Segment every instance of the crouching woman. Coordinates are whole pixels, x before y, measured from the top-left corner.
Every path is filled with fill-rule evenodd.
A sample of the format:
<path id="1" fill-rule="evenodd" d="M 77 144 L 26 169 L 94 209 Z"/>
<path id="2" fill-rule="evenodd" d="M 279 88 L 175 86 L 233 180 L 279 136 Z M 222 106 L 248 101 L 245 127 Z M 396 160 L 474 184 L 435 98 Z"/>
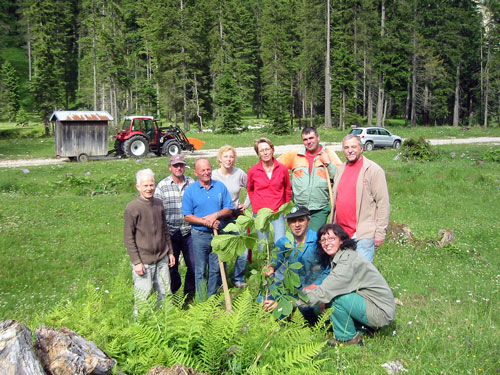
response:
<path id="1" fill-rule="evenodd" d="M 374 329 L 389 325 L 393 321 L 396 309 L 393 294 L 387 282 L 374 265 L 356 252 L 356 244 L 338 224 L 326 224 L 319 230 L 317 251 L 323 265 L 330 265 L 330 272 L 320 285 L 313 284 L 303 289 L 309 299 L 308 305 L 315 305 L 323 303 L 334 307 L 331 319 L 336 340 L 329 340 L 330 345 L 340 342 L 351 344 L 363 345 L 360 333 L 362 325 Z M 299 306 L 304 302 L 298 301 Z"/>

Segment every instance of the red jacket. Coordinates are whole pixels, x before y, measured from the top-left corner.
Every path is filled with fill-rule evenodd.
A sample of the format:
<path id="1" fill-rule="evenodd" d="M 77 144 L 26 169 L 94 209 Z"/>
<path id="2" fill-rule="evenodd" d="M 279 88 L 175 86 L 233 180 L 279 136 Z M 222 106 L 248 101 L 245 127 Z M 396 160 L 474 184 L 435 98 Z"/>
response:
<path id="1" fill-rule="evenodd" d="M 248 172 L 248 182 L 247 189 L 251 203 L 253 212 L 257 213 L 260 209 L 265 207 L 277 211 L 281 205 L 285 204 L 291 200 L 291 186 L 288 169 L 273 157 L 274 167 L 271 179 L 269 179 L 262 165 L 262 160 L 250 168 Z"/>

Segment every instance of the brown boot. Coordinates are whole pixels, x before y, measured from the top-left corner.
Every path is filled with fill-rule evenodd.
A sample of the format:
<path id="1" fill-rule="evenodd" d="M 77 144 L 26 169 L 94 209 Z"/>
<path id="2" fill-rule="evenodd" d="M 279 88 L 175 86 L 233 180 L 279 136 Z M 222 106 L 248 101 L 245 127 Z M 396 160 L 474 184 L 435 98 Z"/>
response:
<path id="1" fill-rule="evenodd" d="M 348 345 L 353 345 L 364 346 L 361 334 L 358 331 L 355 336 L 351 339 L 347 341 L 341 341 L 334 339 L 332 339 L 328 340 L 327 344 L 331 346 L 336 346 L 341 344 Z"/>

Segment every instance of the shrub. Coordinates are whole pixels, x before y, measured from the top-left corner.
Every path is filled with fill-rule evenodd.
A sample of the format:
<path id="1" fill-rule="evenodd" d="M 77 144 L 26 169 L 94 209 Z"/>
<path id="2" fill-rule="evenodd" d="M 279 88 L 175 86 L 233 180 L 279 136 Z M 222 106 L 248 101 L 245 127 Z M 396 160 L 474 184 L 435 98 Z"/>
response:
<path id="1" fill-rule="evenodd" d="M 486 161 L 500 162 L 500 148 L 494 149 L 491 148 L 484 154 L 483 159 Z"/>
<path id="2" fill-rule="evenodd" d="M 409 138 L 404 141 L 402 147 L 403 160 L 426 161 L 433 160 L 437 158 L 437 154 L 429 143 L 422 137 L 418 138 L 420 139 Z"/>

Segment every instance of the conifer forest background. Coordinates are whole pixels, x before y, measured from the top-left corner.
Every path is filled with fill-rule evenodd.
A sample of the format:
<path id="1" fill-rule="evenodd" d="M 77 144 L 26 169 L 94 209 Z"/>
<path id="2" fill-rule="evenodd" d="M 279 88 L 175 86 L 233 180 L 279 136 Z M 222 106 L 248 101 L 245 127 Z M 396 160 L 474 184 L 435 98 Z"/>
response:
<path id="1" fill-rule="evenodd" d="M 241 130 L 243 116 L 248 114 L 265 119 L 275 134 L 287 133 L 291 127 L 313 122 L 343 129 L 353 124 L 372 123 L 383 126 L 388 118 L 402 119 L 408 125 L 498 126 L 500 118 L 500 1 L 496 0 L 189 0 L 30 0 L 0 0 L 0 120 L 11 121 L 28 116 L 45 122 L 54 109 L 107 110 L 117 121 L 125 114 L 150 114 L 189 128 L 216 128 L 229 134 Z"/>

